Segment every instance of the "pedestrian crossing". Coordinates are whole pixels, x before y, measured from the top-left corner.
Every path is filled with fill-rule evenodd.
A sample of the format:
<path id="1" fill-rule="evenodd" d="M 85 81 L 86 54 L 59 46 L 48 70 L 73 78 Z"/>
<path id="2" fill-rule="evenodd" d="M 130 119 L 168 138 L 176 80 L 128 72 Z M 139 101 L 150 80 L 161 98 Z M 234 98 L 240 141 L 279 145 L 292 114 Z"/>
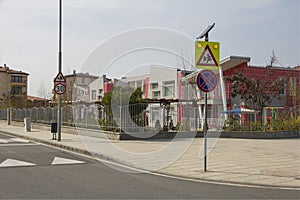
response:
<path id="1" fill-rule="evenodd" d="M 32 162 L 25 161 L 17 159 L 13 159 L 9 158 L 0 163 L 0 168 L 15 167 L 19 167 L 34 166 L 38 166 L 40 165 Z M 68 158 L 58 157 L 54 157 L 50 165 L 62 165 L 79 164 L 83 164 L 87 162 L 76 160 Z"/>
<path id="2" fill-rule="evenodd" d="M 32 167 L 52 166 L 63 165 L 77 165 L 84 164 L 87 163 L 79 158 L 77 161 L 77 157 L 71 156 L 66 153 L 49 148 L 37 143 L 21 138 L 13 137 L 4 135 L 0 135 L 0 170 L 6 168 Z"/>

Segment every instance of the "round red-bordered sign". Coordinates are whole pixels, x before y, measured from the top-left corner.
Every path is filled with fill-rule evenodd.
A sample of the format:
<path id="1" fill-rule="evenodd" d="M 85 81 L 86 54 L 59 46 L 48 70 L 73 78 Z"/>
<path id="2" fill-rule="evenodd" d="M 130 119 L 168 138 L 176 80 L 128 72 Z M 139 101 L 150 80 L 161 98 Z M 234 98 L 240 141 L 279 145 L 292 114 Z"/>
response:
<path id="1" fill-rule="evenodd" d="M 213 71 L 209 70 L 203 70 L 201 71 L 200 71 L 197 77 L 197 85 L 200 90 L 204 92 L 210 92 L 214 90 L 216 88 L 217 84 L 217 77 Z"/>
<path id="2" fill-rule="evenodd" d="M 58 83 L 56 84 L 55 84 L 54 88 L 54 92 L 59 95 L 64 94 L 66 91 L 66 86 L 62 83 Z"/>

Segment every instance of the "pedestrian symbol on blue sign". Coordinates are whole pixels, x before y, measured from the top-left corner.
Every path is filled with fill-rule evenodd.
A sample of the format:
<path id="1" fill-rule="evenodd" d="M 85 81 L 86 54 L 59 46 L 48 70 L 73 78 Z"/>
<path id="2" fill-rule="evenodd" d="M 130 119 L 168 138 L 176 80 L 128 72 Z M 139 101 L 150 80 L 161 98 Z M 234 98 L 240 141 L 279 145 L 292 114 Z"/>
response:
<path id="1" fill-rule="evenodd" d="M 203 70 L 198 74 L 197 79 L 197 85 L 200 90 L 204 92 L 210 92 L 214 90 L 216 88 L 217 84 L 217 77 L 213 71 L 209 70 Z"/>

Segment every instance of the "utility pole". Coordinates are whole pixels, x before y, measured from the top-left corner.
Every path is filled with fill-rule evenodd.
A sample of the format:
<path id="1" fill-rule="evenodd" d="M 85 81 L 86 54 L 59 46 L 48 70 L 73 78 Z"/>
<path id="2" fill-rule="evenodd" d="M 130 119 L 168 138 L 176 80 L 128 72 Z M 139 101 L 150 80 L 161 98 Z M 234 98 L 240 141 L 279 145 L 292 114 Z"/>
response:
<path id="1" fill-rule="evenodd" d="M 62 0 L 59 0 L 59 42 L 58 59 L 58 72 L 61 73 L 62 71 Z M 58 105 L 57 120 L 58 120 L 57 124 L 57 128 L 58 136 L 57 141 L 61 141 L 61 96 L 62 95 L 58 94 Z"/>

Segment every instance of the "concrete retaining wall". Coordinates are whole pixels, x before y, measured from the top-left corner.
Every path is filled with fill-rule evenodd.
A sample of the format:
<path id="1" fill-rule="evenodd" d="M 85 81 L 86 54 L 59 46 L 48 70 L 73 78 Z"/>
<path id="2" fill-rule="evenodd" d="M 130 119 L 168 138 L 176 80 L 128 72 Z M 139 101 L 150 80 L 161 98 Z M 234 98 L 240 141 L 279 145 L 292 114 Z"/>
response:
<path id="1" fill-rule="evenodd" d="M 236 132 L 214 131 L 208 131 L 208 137 L 232 138 L 256 139 L 274 139 L 295 138 L 300 138 L 300 132 L 299 130 L 297 131 L 289 131 L 267 132 Z M 197 134 L 194 132 L 166 132 L 162 131 L 158 133 L 154 135 L 153 135 L 149 133 L 135 133 L 138 137 L 134 137 L 134 135 L 123 133 L 120 136 L 120 140 L 137 140 L 145 138 L 146 139 L 173 139 L 174 137 L 179 138 L 184 138 L 199 137 L 203 137 L 203 132 L 197 132 Z"/>

